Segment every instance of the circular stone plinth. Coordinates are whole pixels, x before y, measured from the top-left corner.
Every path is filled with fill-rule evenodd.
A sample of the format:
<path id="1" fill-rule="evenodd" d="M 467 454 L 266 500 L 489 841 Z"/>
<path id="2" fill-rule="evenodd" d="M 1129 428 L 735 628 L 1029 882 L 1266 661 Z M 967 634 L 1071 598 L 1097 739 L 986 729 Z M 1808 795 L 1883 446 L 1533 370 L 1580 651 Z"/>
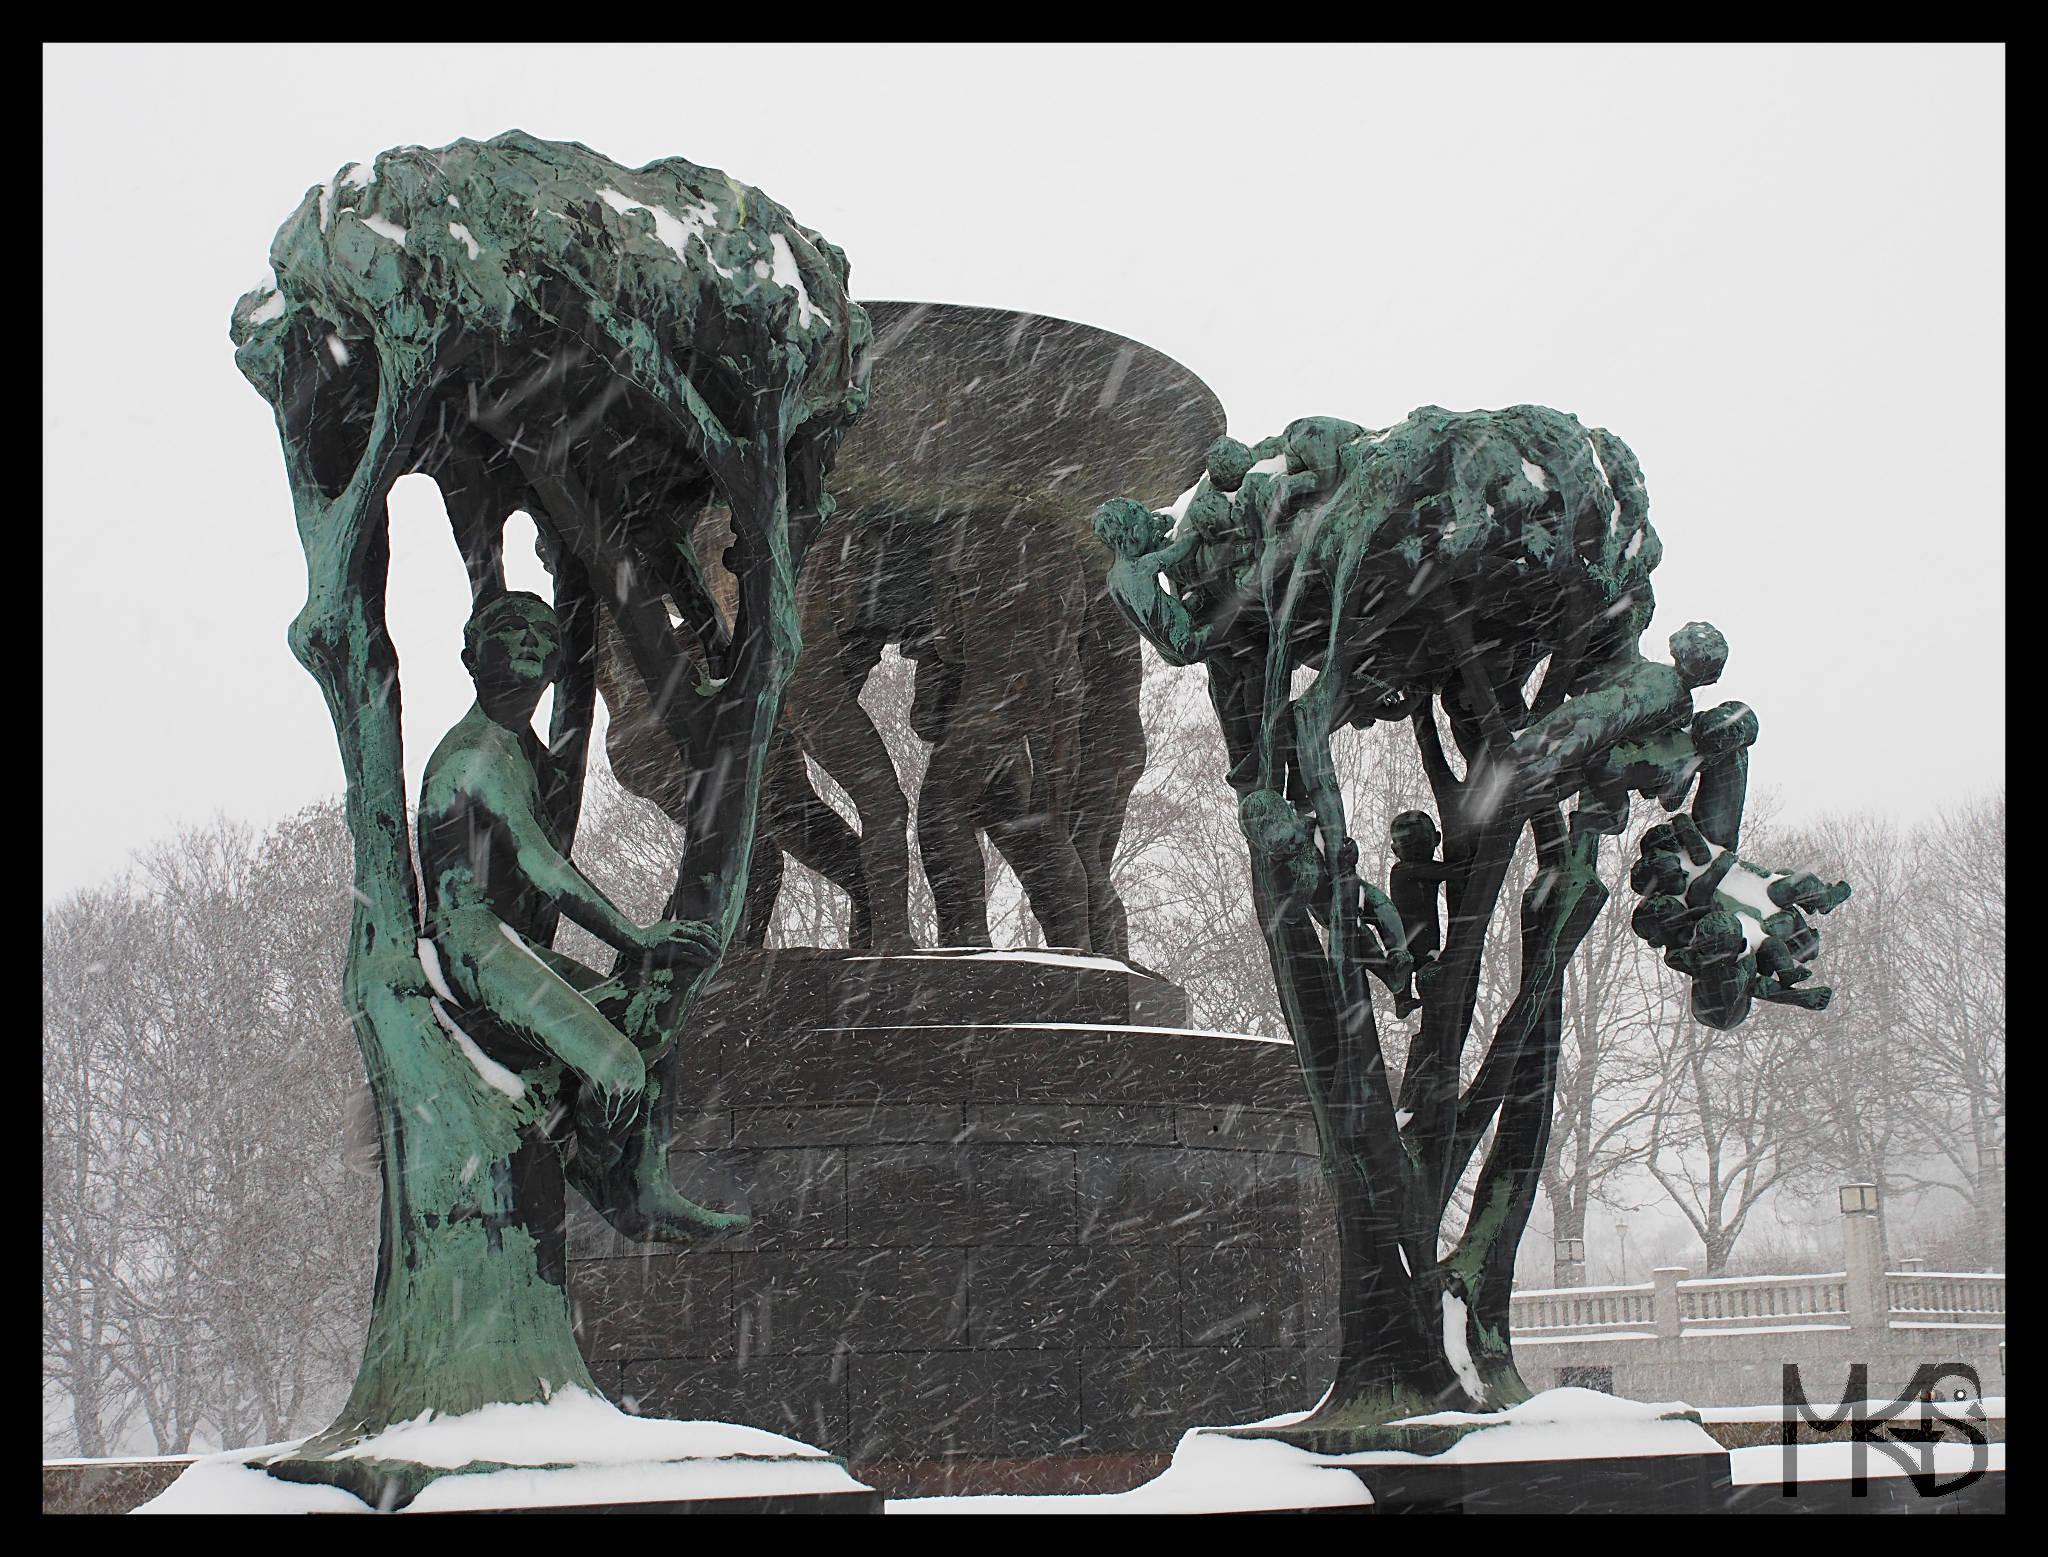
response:
<path id="1" fill-rule="evenodd" d="M 804 951 L 733 958 L 694 1014 L 677 1066 L 676 1183 L 704 1205 L 749 1209 L 754 1230 L 733 1244 L 687 1253 L 624 1244 L 579 1206 L 572 1213 L 569 1286 L 595 1378 L 630 1410 L 745 1420 L 847 1457 L 859 1477 L 890 1491 L 884 1467 L 944 1460 L 1163 1454 L 1195 1423 L 1241 1421 L 1312 1404 L 1327 1378 L 1333 1249 L 1313 1130 L 1289 1043 L 1130 1019 L 1180 992 L 1136 968 L 1068 953 L 878 958 L 866 953 Z"/>
<path id="2" fill-rule="evenodd" d="M 877 300 L 863 303 L 873 323 L 871 401 L 842 444 L 828 485 L 842 508 L 892 519 L 932 519 L 969 512 L 1006 513 L 1022 508 L 1058 518 L 1094 547 L 1087 523 L 1098 504 L 1119 495 L 1163 507 L 1200 477 L 1205 450 L 1225 429 L 1224 408 L 1190 369 L 1152 348 L 1095 326 L 1035 314 L 953 304 Z"/>

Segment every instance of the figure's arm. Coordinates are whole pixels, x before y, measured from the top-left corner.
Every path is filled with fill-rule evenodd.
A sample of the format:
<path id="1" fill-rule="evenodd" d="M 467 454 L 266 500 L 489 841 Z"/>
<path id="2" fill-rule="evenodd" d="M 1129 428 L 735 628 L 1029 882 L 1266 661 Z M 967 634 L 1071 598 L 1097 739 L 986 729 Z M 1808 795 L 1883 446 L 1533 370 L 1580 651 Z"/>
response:
<path id="1" fill-rule="evenodd" d="M 1164 547 L 1138 560 L 1136 566 L 1148 570 L 1151 575 L 1169 573 L 1187 559 L 1204 538 L 1198 526 L 1191 523 L 1182 527 L 1182 531 Z"/>
<path id="2" fill-rule="evenodd" d="M 555 849 L 529 814 L 519 812 L 501 818 L 514 844 L 519 869 L 567 918 L 618 950 L 650 950 L 661 942 L 655 926 L 644 929 L 634 924 L 607 896 L 586 878 L 574 864 Z"/>
<path id="3" fill-rule="evenodd" d="M 1581 768 L 1619 743 L 1644 740 L 1691 715 L 1690 695 L 1672 667 L 1646 661 L 1622 671 L 1609 682 L 1567 699 L 1559 708 L 1529 726 L 1510 748 L 1511 759 L 1529 781 L 1540 783 L 1575 778 Z"/>
<path id="4" fill-rule="evenodd" d="M 1160 586 L 1154 562 L 1161 553 L 1134 561 L 1118 561 L 1110 572 L 1111 595 L 1122 612 L 1170 665 L 1183 666 L 1198 663 L 1207 644 L 1211 630 L 1197 626 L 1183 603 Z"/>
<path id="5" fill-rule="evenodd" d="M 1323 486 L 1324 478 L 1320 472 L 1312 468 L 1304 468 L 1275 479 L 1271 501 L 1275 511 L 1284 511 L 1297 500 L 1314 495 Z"/>
<path id="6" fill-rule="evenodd" d="M 520 876 L 548 899 L 550 906 L 617 950 L 651 951 L 672 937 L 663 923 L 644 929 L 634 923 L 555 847 L 530 807 L 500 793 L 499 774 L 486 772 L 482 781 L 459 784 L 463 800 L 485 812 L 512 847 Z"/>
<path id="7" fill-rule="evenodd" d="M 1403 861 L 1402 866 L 1413 879 L 1434 888 L 1446 883 L 1459 873 L 1460 867 L 1452 862 L 1430 860 L 1426 861 Z"/>

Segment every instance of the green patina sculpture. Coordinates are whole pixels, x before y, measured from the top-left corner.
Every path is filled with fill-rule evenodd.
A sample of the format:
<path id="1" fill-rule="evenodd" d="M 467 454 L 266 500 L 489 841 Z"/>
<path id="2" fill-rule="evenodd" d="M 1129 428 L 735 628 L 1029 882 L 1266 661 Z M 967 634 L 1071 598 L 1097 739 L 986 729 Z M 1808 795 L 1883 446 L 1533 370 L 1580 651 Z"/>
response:
<path id="1" fill-rule="evenodd" d="M 1596 868 L 1601 839 L 1625 831 L 1631 791 L 1682 813 L 1644 838 L 1635 927 L 1693 979 L 1695 1014 L 1717 1027 L 1740 1023 L 1755 997 L 1820 1008 L 1828 991 L 1803 986 L 1818 940 L 1800 911 L 1827 912 L 1849 888 L 1759 869 L 1736 857 L 1755 715 L 1739 703 L 1695 713 L 1692 693 L 1718 677 L 1728 646 L 1710 625 L 1691 623 L 1671 638 L 1671 664 L 1646 659 L 1636 646 L 1655 609 L 1649 578 L 1661 555 L 1638 464 L 1622 441 L 1550 409 L 1457 413 L 1427 406 L 1388 430 L 1310 417 L 1255 446 L 1219 439 L 1177 525 L 1124 498 L 1096 510 L 1112 597 L 1169 663 L 1205 665 L 1251 857 L 1253 896 L 1319 1128 L 1340 1236 L 1340 1356 L 1331 1390 L 1302 1424 L 1258 1430 L 1325 1451 L 1444 1448 L 1456 1431 L 1385 1426 L 1428 1410 L 1501 1408 L 1528 1396 L 1508 1348 L 1513 1255 L 1533 1204 L 1552 1115 L 1566 967 L 1607 897 Z M 1339 727 L 1410 720 L 1436 804 L 1394 819 L 1395 866 L 1385 897 L 1360 883 L 1329 741 Z M 1532 832 L 1538 870 L 1521 900 L 1519 992 L 1472 1070 L 1464 1065 L 1486 938 L 1518 839 Z M 1367 975 L 1392 991 L 1396 1016 L 1422 1011 L 1398 1084 L 1384 1059 Z M 1490 1127 L 1494 1132 L 1463 1229 L 1444 1229 L 1451 1197 Z"/>
<path id="2" fill-rule="evenodd" d="M 489 1050 L 528 1071 L 540 1069 L 576 1103 L 575 1150 L 564 1157 L 569 1181 L 621 1231 L 638 1240 L 675 1240 L 745 1225 L 745 1218 L 709 1213 L 679 1197 L 668 1177 L 660 1115 L 659 1062 L 674 1042 L 658 1018 L 672 1006 L 675 974 L 717 962 L 721 949 L 716 929 L 701 922 L 662 921 L 644 930 L 631 922 L 569 861 L 562 818 L 550 814 L 545 795 L 565 790 L 559 765 L 528 726 L 560 660 L 560 634 L 551 606 L 524 592 L 493 596 L 468 623 L 464 658 L 478 689 L 477 702 L 438 746 L 425 769 L 417 828 L 427 903 L 420 961 L 437 995 L 428 1002 L 439 1025 L 460 1044 L 477 1044 L 448 1008 L 488 1037 Z M 625 972 L 607 979 L 550 949 L 555 920 L 563 913 L 625 956 Z"/>
<path id="3" fill-rule="evenodd" d="M 237 365 L 274 407 L 310 582 L 289 640 L 327 699 L 341 749 L 356 859 L 355 910 L 343 985 L 378 1112 L 385 1189 L 371 1331 L 351 1397 L 332 1426 L 268 1469 L 289 1479 L 336 1483 L 389 1506 L 448 1470 L 355 1452 L 393 1423 L 594 1388 L 577 1348 L 563 1289 L 562 1199 L 565 1179 L 628 1237 L 681 1240 L 745 1224 L 682 1199 L 666 1177 L 667 1097 L 675 1036 L 740 917 L 768 741 L 798 652 L 797 573 L 832 505 L 824 484 L 839 440 L 864 404 L 868 319 L 847 294 L 845 256 L 758 191 L 676 158 L 629 170 L 588 150 L 512 132 L 488 142 L 394 149 L 311 190 L 272 244 L 275 283 L 243 296 L 232 315 Z M 620 914 L 569 862 L 581 802 L 600 598 L 690 785 L 685 850 L 662 920 L 644 930 Z M 478 701 L 432 756 L 419 802 L 423 893 L 411 864 L 400 742 L 398 661 L 384 623 L 390 486 L 412 469 L 438 481 L 470 576 L 474 610 L 464 641 Z M 504 591 L 502 525 L 518 509 L 531 513 L 554 576 L 554 604 Z M 692 526 L 709 503 L 730 510 L 737 611 L 729 622 L 711 599 Z M 550 951 L 560 913 L 619 950 L 606 976 Z M 545 747 L 526 726 L 549 683 L 557 688 Z M 673 611 L 696 637 L 694 655 L 670 631 Z"/>

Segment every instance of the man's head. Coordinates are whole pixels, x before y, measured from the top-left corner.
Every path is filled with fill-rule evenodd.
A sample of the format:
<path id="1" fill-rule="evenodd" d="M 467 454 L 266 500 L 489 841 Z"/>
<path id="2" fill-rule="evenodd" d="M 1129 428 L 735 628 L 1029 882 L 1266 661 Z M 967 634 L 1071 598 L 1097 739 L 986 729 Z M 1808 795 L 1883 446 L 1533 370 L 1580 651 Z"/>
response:
<path id="1" fill-rule="evenodd" d="M 1670 637 L 1669 644 L 1673 663 L 1688 688 L 1711 684 L 1718 679 L 1727 659 L 1728 645 L 1722 634 L 1710 624 L 1703 622 L 1689 622 Z"/>
<path id="2" fill-rule="evenodd" d="M 1438 829 L 1429 813 L 1419 810 L 1409 810 L 1396 814 L 1390 825 L 1391 839 L 1396 856 L 1404 860 L 1419 861 L 1432 859 L 1440 841 Z"/>
<path id="3" fill-rule="evenodd" d="M 1127 498 L 1116 498 L 1102 504 L 1093 515 L 1092 524 L 1096 536 L 1120 556 L 1131 559 L 1142 557 L 1155 548 L 1163 538 L 1164 525 L 1158 516 L 1138 502 Z"/>
<path id="4" fill-rule="evenodd" d="M 559 668 L 561 645 L 559 626 L 552 607 L 539 597 L 521 590 L 494 596 L 475 610 L 464 628 L 463 662 L 477 685 L 480 700 L 496 703 L 536 705 Z"/>

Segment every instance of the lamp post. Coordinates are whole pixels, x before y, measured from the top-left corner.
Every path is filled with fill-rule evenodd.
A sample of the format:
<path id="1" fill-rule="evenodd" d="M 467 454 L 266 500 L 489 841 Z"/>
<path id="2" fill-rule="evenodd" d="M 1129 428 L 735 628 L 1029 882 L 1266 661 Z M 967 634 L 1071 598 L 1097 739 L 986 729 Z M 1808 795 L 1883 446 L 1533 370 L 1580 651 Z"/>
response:
<path id="1" fill-rule="evenodd" d="M 1859 1330 L 1886 1328 L 1889 1314 L 1879 1188 L 1872 1183 L 1842 1185 L 1838 1189 L 1848 1312 L 1851 1326 Z"/>
<path id="2" fill-rule="evenodd" d="M 1621 1285 L 1628 1285 L 1626 1242 L 1630 1225 L 1624 1221 L 1619 1221 L 1614 1225 L 1620 1247 Z"/>
<path id="3" fill-rule="evenodd" d="M 1980 1148 L 1976 1202 L 1990 1270 L 2001 1270 L 2005 1262 L 2004 1234 L 2005 1230 L 2004 1181 L 2005 1154 L 2002 1145 L 1988 1145 Z"/>

